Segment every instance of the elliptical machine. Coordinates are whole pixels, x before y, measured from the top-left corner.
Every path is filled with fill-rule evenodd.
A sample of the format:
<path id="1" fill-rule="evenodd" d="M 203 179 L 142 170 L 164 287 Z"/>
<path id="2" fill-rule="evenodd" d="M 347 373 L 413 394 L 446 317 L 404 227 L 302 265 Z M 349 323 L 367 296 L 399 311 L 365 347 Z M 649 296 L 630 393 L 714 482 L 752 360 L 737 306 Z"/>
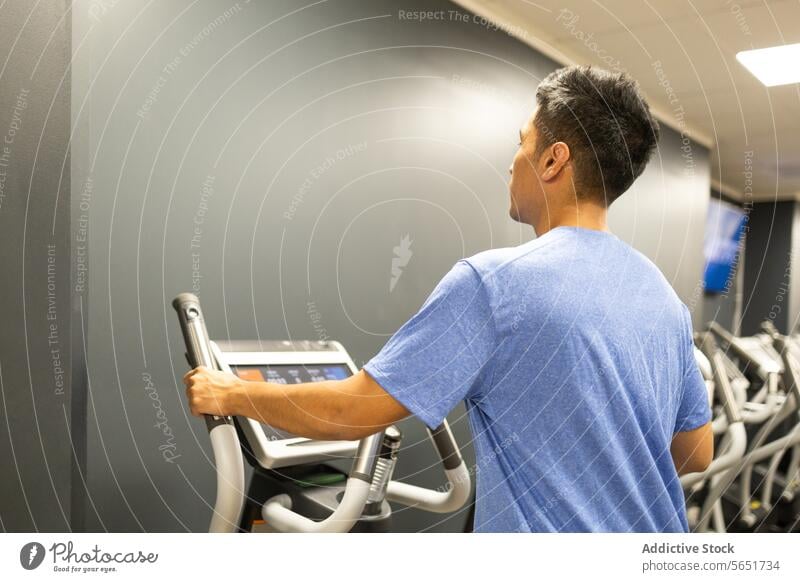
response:
<path id="1" fill-rule="evenodd" d="M 286 434 L 249 418 L 205 416 L 217 470 L 216 498 L 209 533 L 249 532 L 258 529 L 280 532 L 347 532 L 390 531 L 391 501 L 437 513 L 455 512 L 469 499 L 471 488 L 470 475 L 446 420 L 428 434 L 442 461 L 447 483 L 443 490 L 432 490 L 392 480 L 402 436 L 394 426 L 358 441 L 317 441 Z M 186 347 L 186 357 L 191 368 L 201 366 L 234 373 L 244 378 L 286 383 L 344 378 L 358 371 L 343 346 L 334 341 L 254 341 L 212 342 L 209 337 L 198 298 L 191 293 L 182 293 L 171 302 L 178 315 Z M 254 469 L 245 495 L 244 458 Z M 332 463 L 352 458 L 351 470 L 347 474 Z"/>
<path id="2" fill-rule="evenodd" d="M 694 353 L 708 387 L 713 385 L 713 391 L 720 406 L 712 424 L 714 435 L 721 435 L 716 456 L 705 471 L 686 474 L 680 477 L 681 485 L 687 493 L 687 503 L 695 506 L 689 511 L 691 530 L 704 533 L 712 529 L 719 532 L 725 532 L 725 523 L 722 511 L 721 499 L 728 485 L 738 472 L 737 467 L 746 451 L 747 439 L 745 420 L 737 404 L 735 391 L 726 373 L 722 356 L 712 335 L 708 331 L 695 335 L 695 342 L 699 352 Z"/>
<path id="3" fill-rule="evenodd" d="M 738 458 L 731 457 L 730 462 L 724 464 L 724 472 L 710 475 L 712 467 L 718 464 L 716 459 L 704 474 L 693 474 L 682 477 L 681 481 L 692 486 L 693 493 L 705 486 L 704 496 L 695 531 L 707 531 L 710 525 L 716 531 L 785 531 L 795 529 L 800 520 L 795 493 L 798 489 L 797 473 L 800 462 L 800 426 L 797 361 L 792 353 L 795 349 L 792 338 L 780 335 L 770 322 L 762 323 L 762 332 L 752 337 L 735 336 L 714 322 L 710 322 L 708 331 L 698 335 L 698 344 L 706 355 L 724 414 L 718 414 L 712 423 L 714 434 L 724 434 L 720 448 L 723 457 L 727 457 L 726 439 L 735 418 L 748 429 L 739 442 Z M 711 481 L 698 480 L 701 476 L 711 476 Z M 780 490 L 776 499 L 775 492 L 776 485 Z M 785 458 L 791 450 L 791 459 Z M 714 337 L 721 342 L 718 347 Z"/>
<path id="4" fill-rule="evenodd" d="M 761 503 L 773 516 L 772 524 L 773 531 L 787 531 L 796 532 L 800 531 L 800 469 L 800 391 L 798 387 L 800 368 L 797 357 L 798 351 L 795 337 L 781 335 L 770 319 L 761 324 L 762 332 L 771 339 L 773 347 L 780 355 L 784 370 L 784 386 L 788 393 L 795 397 L 795 411 L 786 415 L 783 428 L 788 439 L 785 446 L 777 450 L 771 458 L 761 486 Z M 777 498 L 774 494 L 776 484 L 779 488 Z M 783 468 L 783 476 L 779 474 Z M 792 454 L 787 457 L 789 450 Z M 749 466 L 750 471 L 755 467 Z"/>

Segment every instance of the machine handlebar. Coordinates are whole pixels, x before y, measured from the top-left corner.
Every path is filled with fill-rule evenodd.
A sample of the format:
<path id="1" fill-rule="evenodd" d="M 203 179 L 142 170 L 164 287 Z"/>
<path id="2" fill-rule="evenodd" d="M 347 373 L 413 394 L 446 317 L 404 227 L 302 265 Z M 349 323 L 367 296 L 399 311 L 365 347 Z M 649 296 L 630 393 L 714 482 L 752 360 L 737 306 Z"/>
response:
<path id="1" fill-rule="evenodd" d="M 212 445 L 217 475 L 216 497 L 212 519 L 209 528 L 210 533 L 229 533 L 237 531 L 239 519 L 244 502 L 245 490 L 244 463 L 240 444 L 233 419 L 228 417 L 206 415 L 205 419 Z M 177 312 L 187 351 L 187 359 L 192 367 L 204 366 L 213 369 L 219 369 L 212 354 L 209 338 L 198 298 L 191 293 L 182 293 L 171 302 Z"/>

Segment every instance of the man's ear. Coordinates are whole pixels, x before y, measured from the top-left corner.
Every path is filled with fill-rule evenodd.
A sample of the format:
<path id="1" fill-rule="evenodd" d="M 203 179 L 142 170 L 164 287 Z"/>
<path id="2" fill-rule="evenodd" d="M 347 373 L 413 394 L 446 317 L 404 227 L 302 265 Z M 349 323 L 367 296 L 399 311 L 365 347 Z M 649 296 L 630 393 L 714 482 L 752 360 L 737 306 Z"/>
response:
<path id="1" fill-rule="evenodd" d="M 543 169 L 541 173 L 541 178 L 546 181 L 550 181 L 556 177 L 562 169 L 570 160 L 570 151 L 568 146 L 563 142 L 556 142 L 544 151 L 542 157 Z"/>

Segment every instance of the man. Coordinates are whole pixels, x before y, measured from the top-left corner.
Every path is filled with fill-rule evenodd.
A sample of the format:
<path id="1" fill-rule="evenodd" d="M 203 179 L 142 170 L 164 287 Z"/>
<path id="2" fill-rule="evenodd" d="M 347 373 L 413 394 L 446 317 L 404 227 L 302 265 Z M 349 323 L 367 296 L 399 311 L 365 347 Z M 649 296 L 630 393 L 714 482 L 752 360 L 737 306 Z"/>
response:
<path id="1" fill-rule="evenodd" d="M 187 393 L 193 414 L 245 415 L 296 434 L 319 439 L 359 439 L 413 414 L 434 428 L 460 400 L 466 401 L 478 459 L 475 531 L 687 531 L 685 504 L 678 474 L 706 469 L 714 453 L 706 389 L 693 357 L 690 315 L 657 268 L 645 257 L 609 233 L 606 209 L 643 171 L 657 143 L 660 130 L 631 78 L 589 67 L 567 67 L 548 75 L 536 90 L 537 110 L 520 131 L 520 144 L 510 169 L 511 218 L 533 226 L 539 238 L 514 248 L 491 250 L 457 262 L 418 312 L 357 375 L 345 380 L 290 386 L 241 381 L 234 376 L 200 368 L 186 375 Z"/>

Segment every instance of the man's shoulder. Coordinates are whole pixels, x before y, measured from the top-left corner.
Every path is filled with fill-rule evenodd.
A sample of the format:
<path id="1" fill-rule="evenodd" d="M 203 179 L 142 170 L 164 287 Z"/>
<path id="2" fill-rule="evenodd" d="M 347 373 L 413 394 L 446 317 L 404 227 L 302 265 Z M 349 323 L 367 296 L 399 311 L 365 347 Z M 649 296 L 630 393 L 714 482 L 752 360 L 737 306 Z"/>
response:
<path id="1" fill-rule="evenodd" d="M 556 236 L 540 237 L 514 247 L 495 248 L 481 252 L 460 261 L 463 265 L 468 265 L 481 283 L 490 289 L 505 290 L 519 282 L 520 278 L 524 278 L 524 284 L 530 289 L 538 285 L 540 281 L 552 281 L 554 277 L 564 277 L 575 273 L 576 269 L 564 269 L 582 253 L 579 246 L 560 244 L 570 233 L 565 231 Z M 604 248 L 590 247 L 601 255 L 597 259 L 609 262 L 609 280 L 615 279 L 610 273 L 615 269 L 621 270 L 626 280 L 666 302 L 685 308 L 667 277 L 647 255 L 620 239 L 612 238 Z M 539 276 L 532 277 L 533 272 Z"/>
<path id="2" fill-rule="evenodd" d="M 537 238 L 517 246 L 498 248 L 486 250 L 462 260 L 468 264 L 483 278 L 490 276 L 497 277 L 523 257 L 529 258 L 542 255 L 539 251 L 549 243 L 542 238 Z"/>
<path id="3" fill-rule="evenodd" d="M 675 303 L 685 307 L 679 298 L 672 285 L 663 272 L 647 255 L 635 248 L 627 244 L 625 245 L 638 264 L 640 270 L 647 275 L 654 284 L 661 289 L 667 298 Z"/>

